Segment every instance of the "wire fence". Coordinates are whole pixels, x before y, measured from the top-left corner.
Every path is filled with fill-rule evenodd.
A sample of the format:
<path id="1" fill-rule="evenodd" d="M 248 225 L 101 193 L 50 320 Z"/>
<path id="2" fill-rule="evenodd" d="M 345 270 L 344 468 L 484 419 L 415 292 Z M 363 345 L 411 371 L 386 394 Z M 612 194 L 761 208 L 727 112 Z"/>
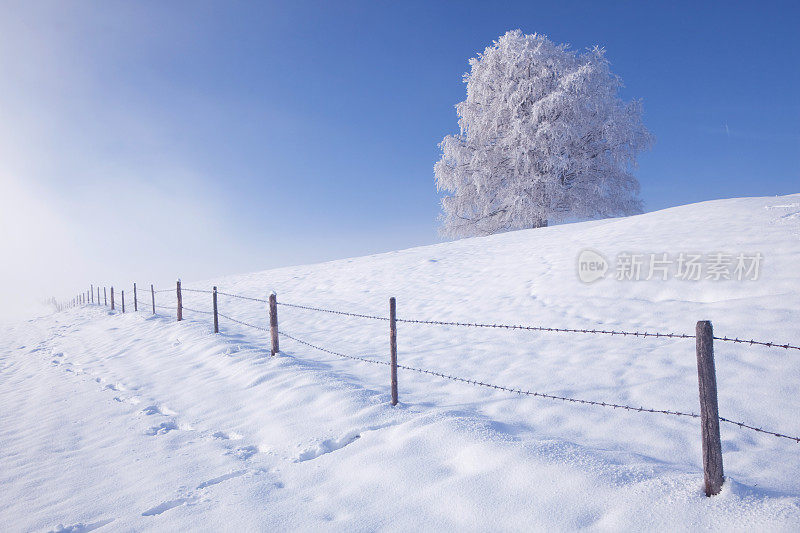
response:
<path id="1" fill-rule="evenodd" d="M 631 331 L 579 328 L 567 328 L 512 324 L 496 324 L 469 322 L 395 318 L 398 323 L 403 323 L 428 325 L 500 329 L 549 332 L 592 334 L 631 337 L 642 337 L 692 339 L 697 338 L 693 334 L 666 332 Z M 278 302 L 279 306 L 372 320 L 389 321 L 388 317 L 351 312 L 285 302 Z M 714 336 L 714 340 L 777 348 L 800 350 L 800 346 L 783 343 Z M 269 300 L 219 291 L 216 294 L 235 298 L 258 302 L 267 304 Z M 190 292 L 211 294 L 214 291 L 194 289 L 181 289 Z"/>
<path id="2" fill-rule="evenodd" d="M 714 336 L 707 321 L 707 333 L 698 326 L 696 334 L 670 332 L 634 331 L 588 328 L 552 327 L 547 326 L 469 322 L 395 317 L 393 297 L 389 317 L 287 302 L 277 302 L 274 293 L 267 299 L 220 291 L 215 286 L 212 290 L 189 288 L 181 288 L 180 283 L 176 289 L 143 290 L 139 294 L 149 293 L 147 300 L 134 295 L 140 312 L 150 310 L 155 314 L 157 309 L 177 311 L 179 321 L 183 311 L 213 316 L 216 333 L 218 317 L 236 324 L 272 334 L 272 354 L 279 353 L 278 337 L 282 337 L 320 352 L 342 358 L 370 364 L 392 367 L 392 397 L 395 404 L 397 395 L 396 369 L 519 395 L 576 404 L 635 412 L 667 415 L 702 420 L 704 446 L 715 443 L 719 450 L 719 471 L 721 476 L 721 453 L 718 424 L 722 422 L 743 429 L 800 443 L 800 437 L 787 432 L 775 431 L 720 416 L 717 411 L 716 383 L 711 342 L 717 341 L 788 350 L 800 350 L 800 345 L 726 336 Z M 700 414 L 690 412 L 593 400 L 524 389 L 458 376 L 432 369 L 415 367 L 397 363 L 395 336 L 397 323 L 431 326 L 439 326 L 577 334 L 605 335 L 640 338 L 675 339 L 696 339 L 701 397 Z M 307 341 L 278 328 L 277 312 L 278 306 L 308 311 L 390 323 L 392 355 L 390 361 L 342 353 Z M 263 326 L 218 312 L 217 296 L 267 304 L 269 311 L 269 326 Z M 213 295 L 213 309 L 209 311 L 182 305 L 181 292 Z M 713 402 L 704 397 L 703 381 L 709 377 L 701 367 L 701 359 L 710 358 L 710 369 L 713 388 Z M 173 291 L 176 295 L 178 306 L 167 306 L 155 303 L 155 295 Z M 709 440 L 708 416 L 717 426 L 715 439 Z M 88 292 L 82 300 L 79 296 L 75 301 L 85 302 L 91 299 Z M 707 495 L 716 494 L 707 484 Z M 708 454 L 704 454 L 704 469 L 709 468 L 706 463 Z M 101 305 L 98 295 L 97 305 Z"/>

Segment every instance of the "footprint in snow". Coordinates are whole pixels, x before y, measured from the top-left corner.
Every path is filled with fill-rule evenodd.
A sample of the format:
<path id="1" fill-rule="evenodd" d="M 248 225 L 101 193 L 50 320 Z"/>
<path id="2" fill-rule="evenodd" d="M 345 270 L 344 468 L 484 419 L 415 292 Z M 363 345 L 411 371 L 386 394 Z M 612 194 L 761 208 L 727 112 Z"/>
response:
<path id="1" fill-rule="evenodd" d="M 54 529 L 48 533 L 83 533 L 92 531 L 109 524 L 115 520 L 113 519 L 108 519 L 86 524 L 82 523 L 66 526 L 60 524 Z"/>
<path id="2" fill-rule="evenodd" d="M 247 470 L 239 470 L 233 472 L 216 477 L 201 483 L 197 487 L 198 490 L 203 489 L 210 486 L 218 484 L 230 479 L 234 478 L 239 477 L 247 473 Z"/>
<path id="3" fill-rule="evenodd" d="M 243 438 L 243 436 L 235 432 L 228 433 L 219 431 L 212 434 L 212 437 L 219 440 L 239 440 Z"/>
<path id="4" fill-rule="evenodd" d="M 126 398 L 119 396 L 115 396 L 113 399 L 118 402 L 123 403 L 129 403 L 134 405 L 138 405 L 141 401 L 139 397 L 133 396 Z"/>
<path id="5" fill-rule="evenodd" d="M 241 460 L 246 460 L 259 452 L 258 446 L 243 446 L 245 447 L 240 447 L 235 450 L 232 450 L 225 453 L 225 455 L 230 455 L 235 457 Z"/>
<path id="6" fill-rule="evenodd" d="M 152 516 L 159 515 L 167 511 L 185 504 L 188 505 L 196 503 L 200 498 L 194 494 L 189 496 L 167 501 L 162 503 L 143 512 L 141 516 Z"/>
<path id="7" fill-rule="evenodd" d="M 157 426 L 153 426 L 144 433 L 147 435 L 154 436 L 168 433 L 172 431 L 180 429 L 175 421 L 166 421 L 168 422 L 163 422 Z"/>
<path id="8" fill-rule="evenodd" d="M 172 416 L 178 414 L 174 411 L 163 405 L 159 406 L 154 404 L 143 408 L 141 412 L 146 415 L 157 415 Z"/>
<path id="9" fill-rule="evenodd" d="M 300 454 L 293 462 L 303 462 L 315 459 L 321 456 L 338 450 L 354 442 L 362 436 L 358 433 L 352 432 L 339 439 L 327 439 L 315 446 L 307 449 Z"/>
<path id="10" fill-rule="evenodd" d="M 163 502 L 143 512 L 141 516 L 155 516 L 183 505 L 192 505 L 202 500 L 198 491 L 202 491 L 207 488 L 224 482 L 232 479 L 244 476 L 248 474 L 256 475 L 260 475 L 268 471 L 266 469 L 260 468 L 252 470 L 238 470 L 212 478 L 200 483 L 195 490 L 184 494 L 183 496 Z M 277 488 L 284 488 L 283 482 L 276 482 L 272 485 Z"/>

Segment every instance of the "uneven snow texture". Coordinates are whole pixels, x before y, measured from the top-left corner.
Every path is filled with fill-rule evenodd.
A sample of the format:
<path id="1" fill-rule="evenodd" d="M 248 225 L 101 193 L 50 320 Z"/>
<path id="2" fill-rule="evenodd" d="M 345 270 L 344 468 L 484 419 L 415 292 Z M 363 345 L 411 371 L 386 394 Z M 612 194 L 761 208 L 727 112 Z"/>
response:
<path id="1" fill-rule="evenodd" d="M 704 497 L 698 420 L 593 407 L 516 395 L 400 370 L 400 406 L 389 406 L 388 368 L 335 357 L 282 338 L 280 356 L 269 357 L 268 334 L 221 319 L 221 334 L 212 334 L 208 316 L 187 311 L 182 324 L 167 313 L 121 313 L 92 305 L 0 327 L 0 528 L 21 531 L 157 530 L 329 530 L 336 531 L 425 530 L 770 530 L 800 530 L 800 444 L 722 424 L 722 443 L 727 481 L 720 497 Z M 397 297 L 398 317 L 686 333 L 693 334 L 696 320 L 712 319 L 716 335 L 800 343 L 800 195 L 707 202 L 634 217 L 528 230 L 316 265 L 292 267 L 195 283 L 184 282 L 184 287 L 222 290 L 261 298 L 274 289 L 280 301 L 387 316 L 389 295 Z M 406 364 L 501 385 L 594 400 L 698 412 L 694 341 L 398 324 L 398 328 L 399 361 Z M 800 352 L 719 342 L 715 343 L 720 415 L 793 435 L 800 435 Z M 613 257 L 619 252 L 760 252 L 765 256 L 759 281 L 601 281 L 587 286 L 577 279 L 575 261 L 585 247 Z M 281 330 L 343 354 L 388 359 L 388 323 L 280 307 Z M 220 312 L 264 326 L 268 324 L 263 304 L 220 296 Z M 185 292 L 185 306 L 208 311 L 211 295 Z M 174 292 L 157 294 L 160 305 L 174 305 Z"/>

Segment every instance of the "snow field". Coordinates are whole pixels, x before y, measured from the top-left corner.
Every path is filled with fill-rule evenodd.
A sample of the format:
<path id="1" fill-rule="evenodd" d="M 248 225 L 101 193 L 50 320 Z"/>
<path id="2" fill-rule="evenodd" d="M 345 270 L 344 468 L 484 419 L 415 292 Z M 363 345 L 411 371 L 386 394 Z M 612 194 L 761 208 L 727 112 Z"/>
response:
<path id="1" fill-rule="evenodd" d="M 341 359 L 281 338 L 282 355 L 270 358 L 267 334 L 220 319 L 220 335 L 211 334 L 209 316 L 187 312 L 183 324 L 168 315 L 120 314 L 89 306 L 1 327 L 0 452 L 6 493 L 0 500 L 0 521 L 13 529 L 42 530 L 72 527 L 122 529 L 355 530 L 398 529 L 537 530 L 701 529 L 706 528 L 796 530 L 800 524 L 798 444 L 722 424 L 726 484 L 720 497 L 703 497 L 698 421 L 523 397 L 400 370 L 400 406 L 388 406 L 388 367 Z M 517 232 L 333 262 L 183 284 L 260 297 L 275 289 L 279 301 L 386 316 L 389 296 L 398 297 L 398 317 L 689 333 L 697 320 L 711 319 L 717 334 L 779 341 L 799 341 L 800 196 L 713 201 L 635 217 Z M 496 384 L 585 399 L 698 412 L 694 341 L 442 327 L 399 323 L 399 363 Z M 720 415 L 791 434 L 800 434 L 800 356 L 789 351 L 716 342 Z M 589 285 L 578 282 L 574 263 L 581 248 L 594 248 L 611 257 L 620 251 L 759 251 L 766 256 L 762 278 L 745 282 L 625 282 L 608 279 Z M 371 358 L 388 359 L 388 324 L 279 306 L 280 329 L 325 348 Z M 220 312 L 266 326 L 264 304 L 220 297 Z M 210 295 L 185 292 L 185 306 L 210 310 Z M 174 294 L 162 293 L 157 303 L 174 306 Z"/>

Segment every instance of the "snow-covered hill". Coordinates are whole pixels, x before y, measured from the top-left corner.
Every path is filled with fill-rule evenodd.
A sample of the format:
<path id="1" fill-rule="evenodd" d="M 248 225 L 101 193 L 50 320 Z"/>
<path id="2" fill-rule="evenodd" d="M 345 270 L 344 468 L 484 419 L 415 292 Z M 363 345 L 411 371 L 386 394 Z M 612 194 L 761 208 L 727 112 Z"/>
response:
<path id="1" fill-rule="evenodd" d="M 706 529 L 797 531 L 800 526 L 800 443 L 722 424 L 722 442 L 727 482 L 720 497 L 703 497 L 699 421 L 689 418 L 617 410 L 524 396 L 400 370 L 400 406 L 389 406 L 388 367 L 339 358 L 282 337 L 280 357 L 269 357 L 268 333 L 222 319 L 220 335 L 211 334 L 209 315 L 186 311 L 186 321 L 177 324 L 168 310 L 122 314 L 92 305 L 2 327 L 0 338 L 0 522 L 5 530 L 321 530 L 647 530 Z M 399 318 L 693 334 L 696 320 L 712 320 L 716 335 L 800 344 L 800 195 L 705 202 L 632 217 L 528 230 L 315 265 L 285 268 L 183 285 L 263 298 L 274 289 L 280 302 L 386 316 L 389 296 L 396 297 Z M 690 412 L 699 410 L 694 340 L 484 329 L 399 323 L 399 363 L 504 386 L 584 399 Z M 715 346 L 721 416 L 792 435 L 800 435 L 800 351 L 718 342 Z M 280 306 L 280 329 L 295 337 L 343 354 L 388 360 L 388 323 Z M 220 313 L 266 327 L 263 303 L 220 296 Z M 608 261 L 606 278 L 587 284 L 577 278 L 577 257 L 590 248 Z M 677 269 L 695 252 L 703 269 L 699 282 L 676 278 Z M 639 281 L 615 279 L 628 259 L 644 261 Z M 184 292 L 185 307 L 209 311 L 209 294 Z M 746 262 L 760 256 L 758 272 L 735 269 L 739 254 Z M 650 277 L 650 254 L 666 262 L 667 282 L 658 267 Z M 159 305 L 174 306 L 174 292 L 158 293 Z M 704 279 L 727 266 L 733 279 Z M 729 266 L 719 261 L 718 252 L 732 255 Z"/>

